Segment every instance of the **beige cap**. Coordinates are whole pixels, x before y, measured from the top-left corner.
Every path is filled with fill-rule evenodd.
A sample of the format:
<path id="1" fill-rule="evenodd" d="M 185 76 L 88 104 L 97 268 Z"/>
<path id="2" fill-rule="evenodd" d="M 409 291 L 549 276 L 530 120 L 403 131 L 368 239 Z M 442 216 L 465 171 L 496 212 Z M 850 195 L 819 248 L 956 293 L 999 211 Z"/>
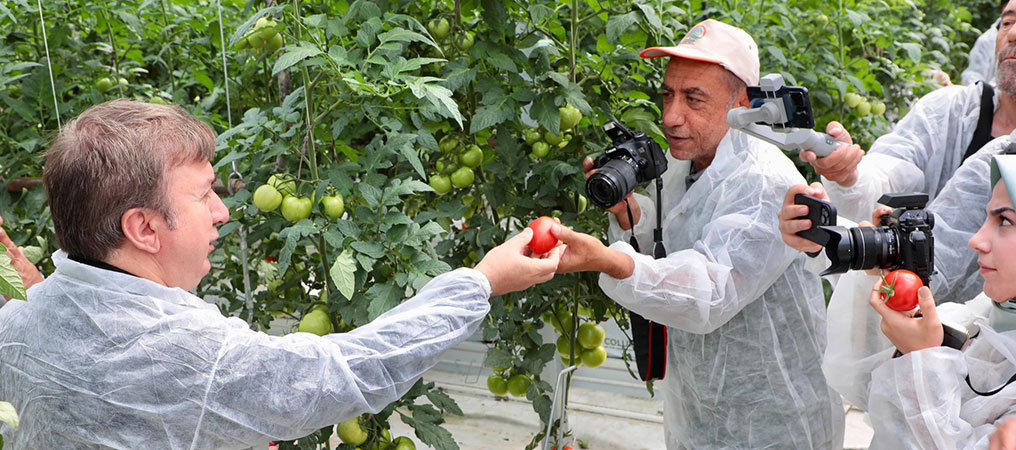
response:
<path id="1" fill-rule="evenodd" d="M 708 19 L 694 26 L 676 47 L 653 47 L 643 50 L 640 54 L 641 58 L 678 57 L 718 64 L 726 69 L 750 86 L 759 85 L 759 66 L 758 48 L 753 38 L 741 29 L 712 19 Z"/>

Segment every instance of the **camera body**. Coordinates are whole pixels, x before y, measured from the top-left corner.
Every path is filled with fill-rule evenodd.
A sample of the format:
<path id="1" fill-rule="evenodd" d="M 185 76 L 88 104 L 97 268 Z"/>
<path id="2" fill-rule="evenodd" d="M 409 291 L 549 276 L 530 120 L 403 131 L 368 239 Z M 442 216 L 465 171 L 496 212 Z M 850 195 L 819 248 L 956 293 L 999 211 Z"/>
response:
<path id="1" fill-rule="evenodd" d="M 904 269 L 915 272 L 927 285 L 934 270 L 934 215 L 924 209 L 928 199 L 927 194 L 919 193 L 884 194 L 878 202 L 894 208 L 893 213 L 882 216 L 879 226 L 849 228 L 837 226 L 819 226 L 825 237 L 809 240 L 824 245 L 831 264 L 822 274 L 842 273 L 848 270 L 863 270 L 877 268 L 893 270 Z"/>
<path id="2" fill-rule="evenodd" d="M 594 159 L 594 168 L 599 169 L 587 179 L 586 186 L 587 197 L 597 206 L 605 209 L 613 206 L 621 201 L 639 185 L 656 178 L 663 174 L 668 168 L 667 158 L 659 144 L 642 132 L 632 132 L 616 121 L 611 121 L 603 126 L 605 132 L 611 140 L 611 147 Z"/>

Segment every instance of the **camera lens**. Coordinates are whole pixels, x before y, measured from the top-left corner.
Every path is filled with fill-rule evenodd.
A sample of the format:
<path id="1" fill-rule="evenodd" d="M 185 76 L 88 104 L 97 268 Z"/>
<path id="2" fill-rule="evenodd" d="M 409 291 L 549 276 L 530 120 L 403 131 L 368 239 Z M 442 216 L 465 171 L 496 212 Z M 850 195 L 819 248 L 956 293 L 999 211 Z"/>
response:
<path id="1" fill-rule="evenodd" d="M 586 185 L 587 196 L 597 206 L 605 209 L 613 206 L 624 199 L 629 193 L 633 191 L 638 182 L 635 168 L 625 159 L 614 159 L 609 161 L 601 168 L 588 178 Z"/>
<path id="2" fill-rule="evenodd" d="M 896 234 L 891 227 L 858 227 L 851 229 L 851 244 L 854 249 L 854 256 L 850 268 L 862 270 L 876 268 L 890 268 L 898 258 L 899 254 L 896 244 Z"/>

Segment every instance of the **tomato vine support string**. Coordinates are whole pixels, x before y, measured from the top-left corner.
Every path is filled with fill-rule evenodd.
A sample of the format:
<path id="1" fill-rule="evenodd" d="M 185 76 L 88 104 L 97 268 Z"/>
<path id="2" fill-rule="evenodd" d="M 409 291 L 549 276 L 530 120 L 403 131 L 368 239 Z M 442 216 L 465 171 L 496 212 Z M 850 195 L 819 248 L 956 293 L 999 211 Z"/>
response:
<path id="1" fill-rule="evenodd" d="M 241 223 L 239 228 L 242 272 L 245 305 L 248 313 L 247 322 L 255 330 L 259 328 L 254 320 L 253 300 L 251 294 L 246 227 Z M 231 110 L 228 69 L 226 51 L 226 43 L 224 35 L 221 0 L 216 0 L 220 35 L 222 63 L 227 111 L 227 121 L 229 128 L 233 128 Z M 243 182 L 242 176 L 239 172 L 236 160 L 232 160 L 232 171 L 228 185 L 230 195 L 235 194 L 238 185 Z"/>
<path id="2" fill-rule="evenodd" d="M 542 450 L 550 450 L 552 442 L 556 442 L 559 446 L 563 435 L 563 430 L 566 420 L 566 406 L 563 401 L 568 391 L 562 389 L 564 381 L 569 374 L 577 369 L 579 365 L 572 365 L 559 372 L 554 391 L 554 398 L 552 402 L 551 409 L 547 424 Z M 561 400 L 561 415 L 557 429 L 556 438 L 552 441 L 551 436 L 551 432 L 559 399 Z"/>
<path id="3" fill-rule="evenodd" d="M 48 46 L 48 41 L 41 0 L 38 0 L 39 14 L 46 56 L 46 58 L 54 104 L 58 126 L 58 131 L 62 131 L 62 127 L 59 106 L 55 86 L 50 54 Z"/>

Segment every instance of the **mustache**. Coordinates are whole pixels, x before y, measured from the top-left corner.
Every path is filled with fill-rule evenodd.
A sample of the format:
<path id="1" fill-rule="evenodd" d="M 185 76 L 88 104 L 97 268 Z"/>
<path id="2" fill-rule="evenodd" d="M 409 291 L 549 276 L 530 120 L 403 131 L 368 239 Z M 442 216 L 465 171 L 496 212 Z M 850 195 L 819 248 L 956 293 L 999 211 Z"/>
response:
<path id="1" fill-rule="evenodd" d="M 1016 57 L 1016 44 L 1008 44 L 998 53 L 997 58 L 999 61 L 1003 60 L 1007 58 Z"/>

